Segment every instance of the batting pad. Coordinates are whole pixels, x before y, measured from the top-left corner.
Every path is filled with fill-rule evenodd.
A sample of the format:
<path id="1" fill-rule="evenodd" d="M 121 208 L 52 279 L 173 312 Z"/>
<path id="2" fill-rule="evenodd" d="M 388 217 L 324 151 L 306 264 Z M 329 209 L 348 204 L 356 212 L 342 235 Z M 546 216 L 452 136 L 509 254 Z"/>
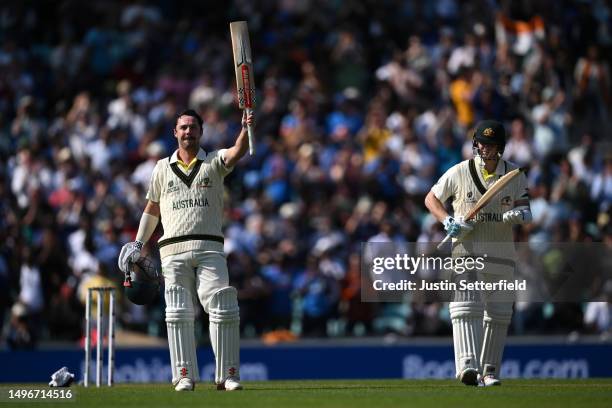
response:
<path id="1" fill-rule="evenodd" d="M 181 378 L 186 377 L 190 378 L 194 381 L 199 380 L 199 375 L 196 352 L 196 348 L 194 324 L 194 317 L 193 298 L 186 288 L 178 285 L 168 285 L 165 290 L 166 312 L 166 320 L 172 372 L 172 381 L 175 385 Z"/>
<path id="2" fill-rule="evenodd" d="M 454 355 L 455 354 L 456 373 L 457 379 L 465 368 L 473 368 L 479 371 L 479 358 L 481 353 L 483 334 L 483 304 L 475 302 L 451 302 L 449 306 L 450 314 L 453 327 Z"/>
<path id="3" fill-rule="evenodd" d="M 499 378 L 501 362 L 507 334 L 508 327 L 511 321 L 513 311 L 511 302 L 490 302 L 486 304 L 484 315 L 484 338 L 481 359 L 481 365 L 483 369 L 482 375 L 493 375 L 497 378 Z"/>
<path id="4" fill-rule="evenodd" d="M 226 287 L 219 290 L 212 295 L 209 305 L 209 326 L 211 341 L 216 360 L 216 367 L 215 380 L 217 384 L 223 383 L 227 377 L 232 376 L 239 380 L 239 319 L 239 309 L 237 299 L 237 292 L 235 288 L 231 287 Z"/>

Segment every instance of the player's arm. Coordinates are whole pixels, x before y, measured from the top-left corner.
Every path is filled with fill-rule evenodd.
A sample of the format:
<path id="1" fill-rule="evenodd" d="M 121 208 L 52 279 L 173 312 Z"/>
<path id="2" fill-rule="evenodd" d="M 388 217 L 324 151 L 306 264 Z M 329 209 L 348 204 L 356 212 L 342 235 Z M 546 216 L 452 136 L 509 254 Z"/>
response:
<path id="1" fill-rule="evenodd" d="M 462 217 L 456 219 L 448 214 L 442 202 L 438 199 L 433 191 L 430 191 L 425 198 L 425 205 L 432 215 L 440 222 L 444 225 L 445 230 L 449 236 L 456 238 L 466 236 L 473 228 L 473 226 L 463 221 Z"/>
<path id="2" fill-rule="evenodd" d="M 162 186 L 159 170 L 159 162 L 155 167 L 151 178 L 147 195 L 147 203 L 141 217 L 135 241 L 125 244 L 121 250 L 118 259 L 118 266 L 124 273 L 128 272 L 130 263 L 136 262 L 140 257 L 140 253 L 144 245 L 148 240 L 154 231 L 159 221 L 160 213 L 159 201 L 161 196 Z"/>
<path id="3" fill-rule="evenodd" d="M 443 204 L 436 196 L 432 190 L 426 195 L 425 202 L 425 206 L 430 212 L 439 222 L 443 222 L 449 215 L 445 208 Z"/>
<path id="4" fill-rule="evenodd" d="M 439 222 L 443 223 L 445 230 L 449 236 L 456 238 L 462 238 L 473 230 L 473 226 L 463 221 L 462 216 L 456 219 L 448 214 L 444 206 L 443 202 L 456 194 L 456 187 L 454 181 L 454 168 L 450 168 L 432 188 L 425 198 L 425 205 L 430 212 Z"/>
<path id="5" fill-rule="evenodd" d="M 143 245 L 148 241 L 155 229 L 159 221 L 160 212 L 160 208 L 159 203 L 149 200 L 147 203 L 140 220 L 138 231 L 136 237 L 136 242 L 140 242 Z"/>
<path id="6" fill-rule="evenodd" d="M 246 110 L 243 116 L 242 123 L 242 127 L 234 145 L 226 150 L 223 158 L 226 167 L 230 168 L 234 166 L 247 152 L 249 147 L 248 134 L 247 130 L 248 126 L 252 126 L 254 122 L 254 117 L 252 113 L 247 115 Z"/>
<path id="7" fill-rule="evenodd" d="M 531 222 L 533 217 L 530 208 L 529 195 L 527 187 L 527 181 L 525 175 L 521 175 L 519 179 L 518 197 L 515 197 L 513 207 L 511 210 L 507 211 L 503 214 L 503 222 L 511 224 L 526 224 Z"/>
<path id="8" fill-rule="evenodd" d="M 129 268 L 129 264 L 135 262 L 140 258 L 140 254 L 144 245 L 149 239 L 155 230 L 159 221 L 160 211 L 159 203 L 149 200 L 145 208 L 141 217 L 135 241 L 127 243 L 122 248 L 118 260 L 118 266 L 123 272 L 127 272 Z"/>
<path id="9" fill-rule="evenodd" d="M 144 210 L 140 220 L 139 227 L 137 233 L 135 242 L 140 249 L 149 239 L 155 230 L 159 221 L 160 212 L 160 208 L 159 203 L 154 202 L 149 200 Z"/>

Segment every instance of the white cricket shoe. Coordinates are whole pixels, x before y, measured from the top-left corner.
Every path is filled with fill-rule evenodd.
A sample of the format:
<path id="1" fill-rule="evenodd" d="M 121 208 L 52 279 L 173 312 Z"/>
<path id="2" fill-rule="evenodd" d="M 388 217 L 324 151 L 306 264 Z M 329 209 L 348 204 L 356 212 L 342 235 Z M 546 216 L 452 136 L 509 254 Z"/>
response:
<path id="1" fill-rule="evenodd" d="M 482 378 L 482 382 L 483 386 L 487 387 L 490 386 L 500 386 L 502 382 L 493 375 L 487 375 Z"/>
<path id="2" fill-rule="evenodd" d="M 189 378 L 185 377 L 180 379 L 175 388 L 176 391 L 194 391 L 195 385 L 193 381 Z"/>
<path id="3" fill-rule="evenodd" d="M 217 385 L 217 390 L 233 391 L 237 390 L 241 390 L 244 388 L 243 387 L 238 380 L 234 377 L 229 376 L 223 383 Z"/>
<path id="4" fill-rule="evenodd" d="M 466 385 L 473 386 L 477 386 L 478 384 L 478 372 L 475 368 L 467 367 L 460 373 L 459 378 L 462 383 Z"/>

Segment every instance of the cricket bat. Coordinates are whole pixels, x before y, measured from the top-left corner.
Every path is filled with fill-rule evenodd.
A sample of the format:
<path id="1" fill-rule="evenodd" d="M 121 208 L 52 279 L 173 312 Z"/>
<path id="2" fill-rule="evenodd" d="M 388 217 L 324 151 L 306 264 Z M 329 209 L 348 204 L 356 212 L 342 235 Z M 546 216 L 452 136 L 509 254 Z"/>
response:
<path id="1" fill-rule="evenodd" d="M 236 21 L 230 23 L 230 29 L 233 52 L 239 108 L 246 110 L 247 114 L 250 114 L 255 106 L 255 90 L 252 57 L 247 22 L 245 21 Z M 252 128 L 249 124 L 248 129 L 249 152 L 250 156 L 255 154 L 254 141 L 254 133 Z"/>
<path id="2" fill-rule="evenodd" d="M 522 168 L 518 168 L 507 173 L 498 180 L 490 187 L 487 190 L 466 215 L 464 219 L 466 221 L 473 219 L 479 212 L 482 209 L 511 181 L 525 170 Z M 437 249 L 440 250 L 442 246 L 452 238 L 448 235 L 438 244 Z"/>

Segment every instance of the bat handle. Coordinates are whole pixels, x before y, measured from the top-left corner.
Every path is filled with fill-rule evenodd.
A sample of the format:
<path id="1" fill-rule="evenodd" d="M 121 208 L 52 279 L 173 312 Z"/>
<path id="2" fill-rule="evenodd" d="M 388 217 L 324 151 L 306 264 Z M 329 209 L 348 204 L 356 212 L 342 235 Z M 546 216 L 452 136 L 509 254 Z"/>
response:
<path id="1" fill-rule="evenodd" d="M 254 133 L 252 125 L 248 125 L 247 128 L 248 133 L 249 149 L 249 153 L 252 157 L 255 153 L 254 138 Z M 252 109 L 248 108 L 246 108 L 246 112 L 248 116 L 252 113 Z"/>
<path id="2" fill-rule="evenodd" d="M 437 249 L 440 250 L 444 245 L 445 244 L 452 238 L 450 237 L 452 236 L 448 235 L 437 245 Z"/>

